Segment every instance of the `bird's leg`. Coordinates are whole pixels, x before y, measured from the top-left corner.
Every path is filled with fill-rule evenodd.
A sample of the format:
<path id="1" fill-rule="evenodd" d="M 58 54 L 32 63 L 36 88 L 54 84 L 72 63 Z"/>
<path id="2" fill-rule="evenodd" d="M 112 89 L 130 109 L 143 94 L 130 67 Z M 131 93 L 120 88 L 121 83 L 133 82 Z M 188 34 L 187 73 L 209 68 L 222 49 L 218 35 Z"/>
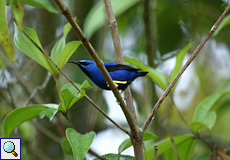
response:
<path id="1" fill-rule="evenodd" d="M 120 94 L 122 95 L 125 90 L 122 90 Z M 120 103 L 120 101 L 119 103 L 117 99 L 116 101 L 119 106 Z M 122 97 L 123 100 L 125 100 L 125 97 Z"/>
<path id="2" fill-rule="evenodd" d="M 126 84 L 128 82 L 126 81 L 121 81 L 113 80 L 113 81 L 117 89 L 119 85 L 120 84 Z M 119 105 L 121 103 L 116 100 L 116 101 Z M 122 90 L 120 94 L 121 94 L 125 91 L 123 89 L 123 92 Z M 109 87 L 109 85 L 107 81 L 106 84 L 107 82 L 107 87 Z M 122 97 L 123 99 L 125 98 L 123 97 Z"/>

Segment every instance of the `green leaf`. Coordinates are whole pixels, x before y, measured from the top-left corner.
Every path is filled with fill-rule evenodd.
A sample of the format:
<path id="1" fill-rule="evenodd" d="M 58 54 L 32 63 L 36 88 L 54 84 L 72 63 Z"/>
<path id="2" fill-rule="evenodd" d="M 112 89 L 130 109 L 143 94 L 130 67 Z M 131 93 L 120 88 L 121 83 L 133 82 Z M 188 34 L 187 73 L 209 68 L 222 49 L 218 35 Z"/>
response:
<path id="1" fill-rule="evenodd" d="M 73 41 L 69 42 L 68 44 L 66 44 L 61 53 L 60 58 L 58 63 L 57 63 L 60 68 L 62 69 L 68 60 L 76 50 L 82 42 L 80 41 Z"/>
<path id="2" fill-rule="evenodd" d="M 45 117 L 43 116 L 47 116 L 50 120 L 50 122 L 58 111 L 59 105 L 55 104 L 50 105 L 52 106 L 48 106 L 51 107 L 44 110 L 40 113 L 40 117 L 41 119 Z"/>
<path id="3" fill-rule="evenodd" d="M 10 137 L 10 133 L 14 130 L 13 129 L 22 123 L 33 118 L 38 117 L 41 112 L 46 109 L 48 105 L 30 105 L 32 106 L 21 107 L 23 108 L 18 108 L 14 110 L 6 116 L 3 122 L 3 133 L 5 138 L 6 138 Z"/>
<path id="4" fill-rule="evenodd" d="M 217 117 L 216 112 L 212 111 L 208 113 L 205 118 L 203 122 L 204 125 L 207 126 L 207 127 L 210 131 L 214 126 L 216 121 L 216 115 Z"/>
<path id="5" fill-rule="evenodd" d="M 85 80 L 80 87 L 80 89 L 92 89 L 92 88 L 87 80 Z"/>
<path id="6" fill-rule="evenodd" d="M 50 0 L 19 0 L 20 2 L 30 5 L 38 7 L 43 8 L 52 13 L 55 13 L 56 14 L 60 12 L 55 8 L 54 8 L 50 2 L 48 1 Z"/>
<path id="7" fill-rule="evenodd" d="M 196 142 L 196 139 L 190 139 L 186 141 L 177 145 L 176 144 L 176 149 L 179 157 L 180 157 L 181 160 L 190 160 L 191 158 L 192 153 L 193 153 Z M 178 160 L 172 147 L 171 149 L 167 151 L 164 153 L 166 160 Z M 171 145 L 173 145 L 172 142 Z"/>
<path id="8" fill-rule="evenodd" d="M 143 64 L 139 61 L 136 59 L 132 58 L 124 57 L 124 61 L 125 61 L 145 71 L 146 71 L 150 72 L 146 75 L 149 76 L 152 80 L 152 81 L 158 85 L 162 90 L 165 90 L 167 87 L 167 82 L 166 75 L 163 73 L 158 71 L 153 68 Z"/>
<path id="9" fill-rule="evenodd" d="M 213 154 L 209 153 L 202 153 L 202 154 L 193 159 L 194 160 L 206 160 L 213 156 Z"/>
<path id="10" fill-rule="evenodd" d="M 159 150 L 158 148 L 157 156 L 159 156 L 164 153 L 172 149 L 172 144 L 170 138 L 166 138 L 166 139 L 161 140 L 151 145 L 153 146 L 148 149 L 147 150 L 147 155 L 148 159 L 152 159 L 154 158 L 154 154 L 153 154 L 155 150 L 154 146 L 157 145 L 158 145 Z M 182 144 L 188 141 L 189 141 L 193 144 L 195 142 L 191 142 L 190 140 L 196 140 L 194 136 L 193 135 L 185 134 L 185 135 L 174 137 L 174 142 L 175 146 L 181 145 Z M 187 153 L 189 153 L 188 151 Z"/>
<path id="11" fill-rule="evenodd" d="M 193 122 L 199 122 L 203 123 L 203 122 L 205 119 L 207 115 L 210 111 L 210 110 L 214 108 L 214 107 L 225 95 L 230 94 L 230 92 L 217 92 L 219 93 L 215 93 L 207 97 L 196 107 L 193 118 Z"/>
<path id="12" fill-rule="evenodd" d="M 87 16 L 83 27 L 83 30 L 87 38 L 90 39 L 94 32 L 101 28 L 105 23 L 107 18 L 106 16 L 105 9 L 103 1 L 98 1 L 98 2 L 91 10 Z M 120 15 L 134 5 L 140 1 L 138 0 L 111 0 L 113 10 L 116 17 Z"/>
<path id="13" fill-rule="evenodd" d="M 193 43 L 194 42 L 190 42 L 177 54 L 176 59 L 176 63 L 173 71 L 171 75 L 171 81 L 173 80 L 182 67 L 182 65 L 184 57 L 191 47 Z"/>
<path id="14" fill-rule="evenodd" d="M 213 36 L 215 36 L 225 27 L 230 24 L 230 15 L 226 15 L 220 23 L 219 25 L 216 29 L 213 34 Z"/>
<path id="15" fill-rule="evenodd" d="M 118 153 L 120 154 L 121 153 L 128 148 L 132 146 L 132 144 L 130 140 L 130 138 L 129 138 L 125 140 L 120 144 L 120 145 L 118 149 Z M 143 139 L 143 141 L 151 140 L 152 139 L 156 139 L 160 137 L 158 137 L 154 134 L 146 132 L 144 132 Z"/>
<path id="16" fill-rule="evenodd" d="M 80 92 L 70 83 L 66 83 L 68 84 L 65 84 L 62 88 L 60 92 L 60 96 L 62 101 L 63 106 L 65 110 L 69 108 L 77 101 L 82 98 L 85 94 L 85 90 L 81 90 L 81 92 Z M 79 86 L 79 84 L 75 84 L 78 86 Z"/>
<path id="17" fill-rule="evenodd" d="M 60 57 L 62 51 L 65 46 L 66 41 L 64 36 L 61 38 L 60 38 L 53 48 L 51 52 L 51 58 L 57 65 L 59 63 Z"/>
<path id="18" fill-rule="evenodd" d="M 100 156 L 103 157 L 107 157 L 108 160 L 118 160 L 118 154 L 107 154 L 105 155 Z M 119 155 L 119 160 L 134 160 L 135 158 L 131 156 L 127 155 Z M 101 160 L 99 158 L 95 158 L 94 160 Z"/>
<path id="19" fill-rule="evenodd" d="M 95 132 L 92 131 L 84 135 L 81 134 L 77 132 L 73 129 L 71 128 L 67 128 L 66 131 L 66 136 L 69 142 L 73 152 L 74 160 L 83 160 L 90 147 L 91 143 L 92 143 L 95 136 L 96 135 Z"/>
<path id="20" fill-rule="evenodd" d="M 13 51 L 13 45 L 12 45 L 8 31 L 8 27 L 5 13 L 5 4 L 6 6 L 5 0 L 0 0 L 0 16 L 1 14 L 0 19 L 0 43 L 6 54 L 9 60 L 12 62 L 14 58 Z"/>
<path id="21" fill-rule="evenodd" d="M 11 8 L 16 22 L 19 27 L 19 28 L 22 32 L 23 28 L 23 21 L 24 11 L 20 3 L 19 4 L 19 0 L 10 0 L 11 4 Z"/>
<path id="22" fill-rule="evenodd" d="M 23 52 L 29 57 L 34 60 L 42 66 L 52 74 L 58 74 L 59 72 L 55 67 L 49 60 L 31 41 L 23 32 L 19 30 L 19 29 L 16 24 L 15 27 L 15 33 L 14 37 L 15 45 Z M 25 32 L 31 37 L 40 48 L 42 48 L 42 47 L 38 38 L 36 31 L 30 28 L 24 27 Z"/>
<path id="23" fill-rule="evenodd" d="M 64 36 L 63 34 L 63 36 L 66 38 L 68 33 L 69 33 L 72 27 L 70 23 L 66 23 L 68 24 L 65 24 L 63 31 Z M 74 17 L 75 22 L 76 21 L 76 17 Z"/>
<path id="24" fill-rule="evenodd" d="M 73 154 L 72 149 L 68 140 L 67 137 L 62 137 L 60 141 L 61 142 L 61 146 L 63 150 L 66 154 Z"/>
<path id="25" fill-rule="evenodd" d="M 189 126 L 192 131 L 196 133 L 197 133 L 200 128 L 204 126 L 204 124 L 200 122 L 193 122 L 189 123 Z"/>

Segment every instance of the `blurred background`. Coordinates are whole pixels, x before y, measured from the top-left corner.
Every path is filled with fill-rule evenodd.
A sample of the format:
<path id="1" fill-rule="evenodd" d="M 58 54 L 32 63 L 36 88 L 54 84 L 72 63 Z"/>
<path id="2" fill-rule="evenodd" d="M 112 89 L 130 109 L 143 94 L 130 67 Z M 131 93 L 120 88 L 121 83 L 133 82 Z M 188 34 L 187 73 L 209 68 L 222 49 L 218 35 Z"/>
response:
<path id="1" fill-rule="evenodd" d="M 130 0 L 121 8 L 119 3 L 114 2 L 114 11 L 116 15 L 124 57 L 135 58 L 165 74 L 169 77 L 175 65 L 177 53 L 189 42 L 193 40 L 193 45 L 185 57 L 184 62 L 188 59 L 191 54 L 208 33 L 213 25 L 228 5 L 228 0 Z M 158 111 L 147 131 L 155 134 L 162 139 L 166 137 L 190 133 L 189 129 L 181 119 L 174 105 L 174 103 L 188 123 L 191 121 L 196 106 L 207 96 L 218 91 L 230 91 L 230 55 L 229 51 L 230 45 L 230 27 L 226 26 L 207 42 L 196 58 L 182 76 L 175 90 L 171 95 L 172 99 L 167 98 Z M 38 64 L 29 58 L 14 46 L 14 62 L 9 62 L 5 55 L 4 50 L 0 48 L 0 118 L 1 125 L 5 116 L 11 111 L 16 108 L 32 104 L 59 103 L 54 79 Z M 50 122 L 48 118 L 41 119 L 37 118 L 22 124 L 12 134 L 22 138 L 22 159 L 73 159 L 62 151 L 59 138 L 65 136 L 65 129 L 70 126 L 60 113 Z M 116 61 L 113 45 L 106 15 L 101 0 L 62 0 L 73 15 L 77 17 L 77 22 L 103 61 Z M 100 154 L 117 153 L 119 144 L 128 137 L 100 114 L 87 100 L 83 98 L 70 108 L 69 117 L 78 132 L 84 134 L 92 130 L 97 133 L 91 149 Z M 22 4 L 25 14 L 23 22 L 25 26 L 35 29 L 46 53 L 50 54 L 52 48 L 62 35 L 63 26 L 68 22 L 61 13 L 55 14 L 41 8 Z M 76 65 L 66 64 L 63 70 L 73 81 L 81 84 L 86 78 L 94 88 L 86 91 L 87 95 L 112 118 L 121 125 L 128 129 L 127 123 L 122 112 L 111 91 L 103 91 L 92 83 L 88 78 Z M 149 77 L 137 78 L 131 87 L 138 118 L 139 125 L 142 125 L 163 92 L 159 87 L 154 84 Z M 209 132 L 204 128 L 203 135 L 208 142 L 217 144 L 220 148 L 228 145 L 230 134 L 229 120 L 230 114 L 230 97 L 226 96 L 216 107 L 217 121 L 213 130 Z M 82 44 L 70 59 L 73 60 L 92 59 Z M 13 42 L 14 29 L 11 9 L 7 5 L 6 12 L 10 35 Z M 208 149 L 202 144 L 198 144 L 194 153 L 194 157 Z M 67 35 L 67 42 L 79 39 L 73 30 Z M 60 87 L 68 81 L 61 75 Z M 132 148 L 123 153 L 133 155 Z M 55 9 L 59 10 L 54 1 L 50 1 Z M 89 153 L 86 158 L 93 159 Z M 31 99 L 32 92 L 37 94 Z M 146 145 L 151 145 L 152 141 Z"/>

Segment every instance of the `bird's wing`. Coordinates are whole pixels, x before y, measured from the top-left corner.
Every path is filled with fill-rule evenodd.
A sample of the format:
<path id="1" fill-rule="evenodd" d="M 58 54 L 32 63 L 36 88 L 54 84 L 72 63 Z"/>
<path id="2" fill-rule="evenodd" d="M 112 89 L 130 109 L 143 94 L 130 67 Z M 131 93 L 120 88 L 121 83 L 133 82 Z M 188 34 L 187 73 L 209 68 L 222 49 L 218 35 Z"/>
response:
<path id="1" fill-rule="evenodd" d="M 109 71 L 124 70 L 137 71 L 141 69 L 138 69 L 125 65 L 113 63 L 111 64 L 105 64 L 105 68 Z"/>

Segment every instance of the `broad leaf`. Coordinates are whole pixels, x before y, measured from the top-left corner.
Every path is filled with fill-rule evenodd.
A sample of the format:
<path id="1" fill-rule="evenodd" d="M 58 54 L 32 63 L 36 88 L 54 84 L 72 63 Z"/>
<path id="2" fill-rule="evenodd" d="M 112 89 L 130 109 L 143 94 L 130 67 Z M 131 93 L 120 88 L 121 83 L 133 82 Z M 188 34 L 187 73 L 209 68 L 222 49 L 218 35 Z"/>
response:
<path id="1" fill-rule="evenodd" d="M 207 115 L 210 111 L 210 110 L 214 108 L 214 107 L 225 95 L 230 94 L 230 92 L 219 92 L 214 94 L 213 94 L 207 97 L 197 106 L 195 111 L 194 114 L 193 118 L 193 122 L 200 122 L 202 123 L 205 119 Z"/>
<path id="2" fill-rule="evenodd" d="M 68 140 L 67 137 L 62 137 L 60 141 L 61 142 L 61 146 L 63 150 L 66 154 L 73 154 L 72 149 Z"/>
<path id="3" fill-rule="evenodd" d="M 105 157 L 109 160 L 118 160 L 118 156 L 119 156 L 119 160 L 134 160 L 135 158 L 131 156 L 127 155 L 123 155 L 113 154 L 105 154 L 107 155 L 103 155 L 100 157 Z M 95 158 L 94 160 L 101 160 L 99 158 Z"/>
<path id="4" fill-rule="evenodd" d="M 164 153 L 172 149 L 172 144 L 170 138 L 166 138 L 166 139 L 161 140 L 151 145 L 153 146 L 148 149 L 147 150 L 147 155 L 148 159 L 152 159 L 154 158 L 154 154 L 153 154 L 155 150 L 155 145 L 158 145 L 158 149 L 157 156 L 159 156 Z M 193 135 L 185 134 L 185 135 L 174 137 L 174 142 L 175 146 L 177 146 L 187 142 L 188 141 L 195 140 L 195 137 Z M 192 142 L 191 144 L 193 144 Z"/>
<path id="5" fill-rule="evenodd" d="M 11 6 L 11 7 L 15 20 L 21 31 L 23 30 L 23 21 L 24 11 L 20 3 L 19 4 L 19 0 L 10 0 Z"/>
<path id="6" fill-rule="evenodd" d="M 65 37 L 63 36 L 64 37 L 60 38 L 53 48 L 51 52 L 51 58 L 57 65 L 59 62 L 61 53 L 66 43 Z"/>
<path id="7" fill-rule="evenodd" d="M 204 153 L 200 155 L 193 159 L 194 160 L 206 160 L 213 156 L 213 154 L 211 153 Z"/>
<path id="8" fill-rule="evenodd" d="M 130 138 L 129 138 L 125 140 L 120 144 L 120 145 L 118 149 L 118 153 L 120 154 L 121 153 L 128 148 L 132 146 L 132 144 Z M 143 140 L 144 141 L 146 141 L 151 139 L 155 139 L 160 138 L 155 135 L 151 133 L 145 132 L 144 131 Z"/>
<path id="9" fill-rule="evenodd" d="M 96 31 L 103 26 L 106 22 L 107 17 L 105 11 L 105 9 L 103 1 L 97 1 L 99 2 L 95 5 L 94 6 L 89 13 L 86 18 L 83 29 L 84 33 L 89 40 L 94 33 Z M 138 0 L 111 0 L 113 10 L 116 17 L 120 15 L 134 5 L 140 1 Z"/>
<path id="10" fill-rule="evenodd" d="M 55 67 L 49 60 L 33 43 L 23 32 L 19 30 L 19 29 L 15 24 L 15 33 L 14 37 L 15 45 L 24 53 L 29 57 L 34 60 L 42 66 L 52 74 L 58 74 L 59 72 Z M 30 28 L 24 27 L 25 32 L 28 34 L 39 47 L 42 48 L 42 47 L 38 38 L 36 31 Z"/>
<path id="11" fill-rule="evenodd" d="M 166 75 L 164 73 L 160 72 L 153 68 L 143 64 L 139 61 L 136 59 L 132 58 L 124 57 L 124 61 L 125 61 L 145 71 L 146 71 L 150 72 L 146 75 L 149 76 L 152 80 L 152 81 L 158 85 L 162 90 L 165 90 L 167 87 L 167 82 Z"/>
<path id="12" fill-rule="evenodd" d="M 47 10 L 52 13 L 55 13 L 56 14 L 60 12 L 55 8 L 53 7 L 49 0 L 19 0 L 20 2 L 30 5 L 46 9 Z"/>
<path id="13" fill-rule="evenodd" d="M 64 110 L 65 110 L 69 108 L 77 101 L 82 98 L 85 94 L 85 90 L 81 90 L 81 92 L 80 92 L 70 83 L 66 83 L 68 84 L 65 84 L 62 88 L 60 92 L 60 96 L 62 101 L 62 106 L 63 104 Z M 75 84 L 78 86 L 79 86 L 80 89 L 80 87 L 79 84 Z"/>
<path id="14" fill-rule="evenodd" d="M 69 142 L 73 152 L 74 160 L 83 160 L 90 147 L 91 143 L 92 143 L 95 136 L 96 135 L 95 132 L 92 131 L 84 135 L 81 134 L 77 132 L 73 129 L 71 128 L 67 128 L 66 131 L 66 136 Z"/>
<path id="15" fill-rule="evenodd" d="M 3 133 L 5 138 L 6 138 L 10 137 L 10 133 L 14 130 L 13 129 L 22 123 L 33 118 L 38 117 L 41 112 L 49 107 L 49 105 L 30 105 L 32 106 L 21 107 L 23 108 L 18 108 L 14 110 L 6 116 L 3 122 Z"/>
<path id="16" fill-rule="evenodd" d="M 5 0 L 0 0 L 0 16 L 1 14 L 0 19 L 0 44 L 4 50 L 9 60 L 12 62 L 14 58 L 13 51 L 13 45 L 12 45 L 8 31 L 8 27 L 6 19 L 5 10 L 5 4 L 6 6 Z"/>

